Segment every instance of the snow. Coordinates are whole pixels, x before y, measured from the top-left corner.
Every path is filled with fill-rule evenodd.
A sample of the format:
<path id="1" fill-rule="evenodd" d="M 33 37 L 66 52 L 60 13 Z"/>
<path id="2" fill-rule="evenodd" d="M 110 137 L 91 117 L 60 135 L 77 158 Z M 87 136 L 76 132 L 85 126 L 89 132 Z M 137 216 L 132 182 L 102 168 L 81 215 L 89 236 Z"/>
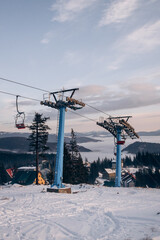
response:
<path id="1" fill-rule="evenodd" d="M 72 194 L 62 194 L 46 192 L 47 186 L 37 186 L 35 185 L 25 186 L 16 185 L 0 187 L 0 239 L 3 240 L 59 240 L 125 240 L 160 239 L 160 203 L 159 199 L 160 193 L 160 189 L 124 188 L 109 188 L 101 186 L 83 185 L 72 186 Z"/>

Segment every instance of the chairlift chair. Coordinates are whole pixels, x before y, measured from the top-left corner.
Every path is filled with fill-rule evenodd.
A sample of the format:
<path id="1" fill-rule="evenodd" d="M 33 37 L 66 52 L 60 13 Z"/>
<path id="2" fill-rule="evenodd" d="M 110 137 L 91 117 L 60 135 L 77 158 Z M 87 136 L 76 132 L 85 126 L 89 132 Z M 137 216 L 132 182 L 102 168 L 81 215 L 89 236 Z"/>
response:
<path id="1" fill-rule="evenodd" d="M 15 123 L 16 128 L 20 129 L 24 129 L 25 127 L 24 121 L 25 117 L 25 114 L 24 113 L 22 114 L 23 113 L 19 114 L 19 112 L 16 116 Z"/>
<path id="2" fill-rule="evenodd" d="M 18 99 L 19 95 L 17 95 L 16 98 L 16 106 L 17 114 L 15 120 L 15 124 L 16 128 L 20 129 L 24 129 L 26 127 L 24 123 L 25 117 L 25 113 L 24 112 L 20 112 L 18 108 Z"/>

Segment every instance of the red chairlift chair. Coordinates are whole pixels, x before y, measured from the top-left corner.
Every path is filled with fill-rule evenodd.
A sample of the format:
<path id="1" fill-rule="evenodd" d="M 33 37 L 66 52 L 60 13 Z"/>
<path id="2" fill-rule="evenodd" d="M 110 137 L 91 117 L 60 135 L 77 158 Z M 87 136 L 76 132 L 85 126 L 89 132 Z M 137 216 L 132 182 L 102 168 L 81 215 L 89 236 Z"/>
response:
<path id="1" fill-rule="evenodd" d="M 18 99 L 19 95 L 17 95 L 16 98 L 16 102 L 17 116 L 16 114 L 15 124 L 16 128 L 20 129 L 24 129 L 26 127 L 24 123 L 25 117 L 25 113 L 24 112 L 20 112 L 18 109 Z"/>
<path id="2" fill-rule="evenodd" d="M 23 119 L 22 116 L 22 115 L 17 114 L 16 117 L 16 119 L 15 124 L 16 128 L 20 129 L 24 129 L 25 128 L 24 119 L 24 118 L 25 118 L 23 114 L 23 118 L 24 117 Z"/>

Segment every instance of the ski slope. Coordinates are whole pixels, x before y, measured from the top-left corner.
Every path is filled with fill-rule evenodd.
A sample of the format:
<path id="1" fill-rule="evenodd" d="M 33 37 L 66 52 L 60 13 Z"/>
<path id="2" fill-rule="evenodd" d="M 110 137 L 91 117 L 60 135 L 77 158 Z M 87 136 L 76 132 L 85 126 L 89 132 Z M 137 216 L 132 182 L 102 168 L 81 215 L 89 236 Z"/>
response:
<path id="1" fill-rule="evenodd" d="M 12 186 L 5 186 L 0 188 L 0 240 L 56 240 L 124 240 L 153 239 L 157 240 L 160 239 L 160 189 L 125 188 L 108 188 L 100 186 L 85 185 L 72 187 L 72 194 L 62 194 L 46 192 L 47 186 L 37 186 L 33 185 L 27 186 L 14 185 Z"/>

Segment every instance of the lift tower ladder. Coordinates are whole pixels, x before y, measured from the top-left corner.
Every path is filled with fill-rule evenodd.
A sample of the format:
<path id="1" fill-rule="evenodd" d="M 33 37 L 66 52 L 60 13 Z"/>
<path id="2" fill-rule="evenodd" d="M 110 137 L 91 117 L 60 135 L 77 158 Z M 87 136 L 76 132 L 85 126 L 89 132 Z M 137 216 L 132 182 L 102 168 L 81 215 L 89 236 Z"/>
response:
<path id="1" fill-rule="evenodd" d="M 49 100 L 47 100 L 41 101 L 41 105 L 44 105 L 53 108 L 57 109 L 59 112 L 59 121 L 58 136 L 57 147 L 56 162 L 55 167 L 54 182 L 52 186 L 51 187 L 57 186 L 55 187 L 59 188 L 63 188 L 64 187 L 62 183 L 63 181 L 63 162 L 64 142 L 64 129 L 65 117 L 65 113 L 67 110 L 67 108 L 69 108 L 75 111 L 83 108 L 85 105 L 83 102 L 72 98 L 76 90 L 79 90 L 79 88 L 72 88 L 74 89 L 60 90 L 62 91 L 53 92 L 49 93 Z M 64 93 L 68 93 L 70 92 L 69 96 L 68 97 L 64 97 Z M 61 94 L 61 96 L 58 100 L 57 98 L 57 94 Z M 51 101 L 50 95 L 51 96 L 53 97 L 53 100 Z"/>
<path id="2" fill-rule="evenodd" d="M 98 125 L 102 127 L 108 131 L 115 137 L 117 142 L 116 143 L 117 147 L 116 156 L 116 174 L 115 183 L 115 187 L 120 187 L 121 185 L 121 145 L 123 145 L 124 144 L 127 137 L 129 137 L 132 139 L 140 138 L 139 137 L 137 133 L 136 133 L 134 129 L 128 122 L 129 118 L 131 118 L 131 116 L 123 116 L 121 117 L 110 117 L 105 120 L 97 122 L 97 126 Z"/>

